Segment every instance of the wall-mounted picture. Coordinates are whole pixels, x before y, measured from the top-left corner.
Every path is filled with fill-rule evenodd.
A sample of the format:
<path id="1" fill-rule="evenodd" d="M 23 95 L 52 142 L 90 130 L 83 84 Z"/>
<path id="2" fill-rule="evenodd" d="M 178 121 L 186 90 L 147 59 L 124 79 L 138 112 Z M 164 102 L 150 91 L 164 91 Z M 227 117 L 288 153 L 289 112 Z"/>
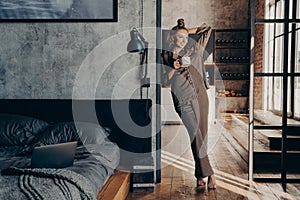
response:
<path id="1" fill-rule="evenodd" d="M 90 21 L 117 22 L 117 10 L 118 0 L 0 0 L 0 19 L 3 23 L 3 21 L 65 21 L 83 21 L 81 22 Z"/>

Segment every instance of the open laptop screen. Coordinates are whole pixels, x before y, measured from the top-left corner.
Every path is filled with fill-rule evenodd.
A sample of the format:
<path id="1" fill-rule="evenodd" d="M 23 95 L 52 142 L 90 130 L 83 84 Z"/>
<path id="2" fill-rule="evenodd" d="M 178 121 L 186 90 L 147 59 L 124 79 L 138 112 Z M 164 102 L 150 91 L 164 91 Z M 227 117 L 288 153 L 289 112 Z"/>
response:
<path id="1" fill-rule="evenodd" d="M 34 168 L 62 168 L 66 167 L 71 166 L 73 165 L 75 153 L 77 145 L 77 142 L 69 142 L 65 143 L 62 143 L 43 146 L 37 147 L 35 147 L 32 154 L 31 163 L 31 167 Z"/>

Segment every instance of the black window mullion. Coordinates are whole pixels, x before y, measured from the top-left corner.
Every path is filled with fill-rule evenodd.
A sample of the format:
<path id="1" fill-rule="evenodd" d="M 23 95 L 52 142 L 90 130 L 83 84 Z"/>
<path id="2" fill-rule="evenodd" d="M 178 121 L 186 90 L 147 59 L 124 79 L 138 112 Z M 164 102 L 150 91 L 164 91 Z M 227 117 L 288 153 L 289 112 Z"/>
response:
<path id="1" fill-rule="evenodd" d="M 289 0 L 285 0 L 284 13 L 284 17 L 285 21 L 284 26 L 284 47 L 283 68 L 283 92 L 282 113 L 282 124 L 283 128 L 282 135 L 282 142 L 281 163 L 281 173 L 282 185 L 285 192 L 286 190 L 287 177 L 286 156 L 286 145 L 287 135 L 285 129 L 286 131 L 287 123 L 287 103 L 288 97 L 287 93 L 288 87 L 288 46 L 289 33 L 288 35 L 289 29 L 289 20 L 288 22 L 289 14 Z"/>
<path id="2" fill-rule="evenodd" d="M 291 50 L 292 48 L 291 55 L 291 73 L 295 73 L 295 66 L 296 46 L 296 23 L 292 24 L 291 45 Z M 291 103 L 290 107 L 291 111 L 291 117 L 294 118 L 295 118 L 295 112 L 294 107 L 295 101 L 294 96 L 295 98 L 295 78 L 293 75 L 291 78 Z M 292 17 L 294 19 L 296 19 L 297 11 L 297 0 L 293 0 L 293 4 Z"/>
<path id="3" fill-rule="evenodd" d="M 296 23 L 300 23 L 299 19 L 296 19 L 297 3 L 298 0 L 285 0 L 284 5 L 284 19 L 277 20 L 276 18 L 278 9 L 278 2 L 283 2 L 283 0 L 275 0 L 275 11 L 274 19 L 266 20 L 256 20 L 255 24 L 264 23 L 262 24 L 270 23 L 274 23 L 273 46 L 273 57 L 272 62 L 273 65 L 270 73 L 254 73 L 254 77 L 272 77 L 272 90 L 274 94 L 275 77 L 282 77 L 283 81 L 281 89 L 283 93 L 282 98 L 282 126 L 252 126 L 252 130 L 259 129 L 277 129 L 282 130 L 281 159 L 281 178 L 275 181 L 281 181 L 282 186 L 285 192 L 286 190 L 286 184 L 291 181 L 291 179 L 287 180 L 287 170 L 286 161 L 287 151 L 286 147 L 287 143 L 287 135 L 295 132 L 294 129 L 297 131 L 299 130 L 299 125 L 295 128 L 287 125 L 288 107 L 288 83 L 289 77 L 293 80 L 300 75 L 300 73 L 295 73 L 296 61 L 295 59 L 296 55 L 296 31 L 300 28 L 296 28 Z M 280 73 L 275 73 L 276 49 L 280 54 L 281 58 L 283 55 L 283 62 L 280 62 L 283 66 L 282 72 L 280 69 Z M 294 89 L 295 85 L 294 81 L 292 81 L 291 90 L 291 109 L 293 118 L 295 118 L 294 101 Z M 284 23 L 284 34 L 276 36 L 276 23 Z M 283 37 L 283 52 L 279 52 L 276 43 L 276 39 L 282 39 L 281 36 Z M 290 49 L 294 50 L 289 56 L 289 25 L 292 24 L 291 39 L 291 45 Z M 289 4 L 291 1 L 293 4 L 293 19 L 289 19 Z M 273 104 L 272 106 L 274 109 L 274 95 L 272 95 L 272 100 Z M 289 70 L 289 64 L 291 64 L 290 71 Z M 265 180 L 269 180 L 273 178 L 268 178 Z M 295 180 L 300 181 L 299 178 Z M 253 136 L 253 130 L 252 133 Z"/>
<path id="4" fill-rule="evenodd" d="M 274 77 L 279 77 L 277 76 L 282 77 L 284 76 L 284 73 L 266 73 L 262 72 L 264 73 L 254 73 L 255 76 L 261 76 Z M 289 77 L 300 77 L 300 73 L 287 73 L 286 75 Z"/>
<path id="5" fill-rule="evenodd" d="M 276 20 L 272 19 L 256 19 L 255 22 L 257 24 L 274 23 L 285 23 L 285 21 L 288 21 L 290 23 L 299 23 L 300 21 L 300 19 L 298 18 L 294 19 L 287 19 L 289 20 L 281 19 L 274 19 Z"/>

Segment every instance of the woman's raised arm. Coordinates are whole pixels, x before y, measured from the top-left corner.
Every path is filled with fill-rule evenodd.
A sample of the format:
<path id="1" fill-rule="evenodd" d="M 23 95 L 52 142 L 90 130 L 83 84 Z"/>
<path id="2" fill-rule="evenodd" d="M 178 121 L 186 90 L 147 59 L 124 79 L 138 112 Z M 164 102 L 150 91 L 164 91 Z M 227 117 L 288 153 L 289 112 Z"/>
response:
<path id="1" fill-rule="evenodd" d="M 202 31 L 209 27 L 206 23 L 203 23 L 202 25 L 198 27 L 188 28 L 188 33 L 191 34 L 197 34 Z"/>
<path id="2" fill-rule="evenodd" d="M 205 49 L 211 34 L 212 30 L 210 26 L 209 26 L 205 23 L 202 24 L 202 25 L 198 27 L 190 28 L 188 30 L 189 34 L 198 34 L 199 36 L 198 41 L 197 39 L 197 44 L 198 48 Z"/>

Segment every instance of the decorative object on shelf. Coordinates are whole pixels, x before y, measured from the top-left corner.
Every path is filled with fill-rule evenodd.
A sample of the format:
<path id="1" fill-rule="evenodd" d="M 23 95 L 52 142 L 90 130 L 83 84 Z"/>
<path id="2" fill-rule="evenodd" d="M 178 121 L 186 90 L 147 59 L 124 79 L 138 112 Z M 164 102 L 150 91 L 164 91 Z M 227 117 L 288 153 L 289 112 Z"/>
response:
<path id="1" fill-rule="evenodd" d="M 218 58 L 217 57 L 218 62 L 223 63 L 249 63 L 250 57 L 248 56 L 235 57 L 227 56 L 222 56 Z"/>
<path id="2" fill-rule="evenodd" d="M 249 73 L 233 73 L 225 72 L 221 72 L 220 75 L 221 76 L 220 79 L 223 80 L 249 80 Z"/>
<path id="3" fill-rule="evenodd" d="M 216 39 L 216 45 L 219 46 L 237 46 L 246 45 L 247 43 L 245 39 Z"/>
<path id="4" fill-rule="evenodd" d="M 237 91 L 236 91 L 232 89 L 233 90 L 219 90 L 216 92 L 216 96 L 219 97 L 240 97 L 245 96 L 241 93 L 243 92 Z"/>

